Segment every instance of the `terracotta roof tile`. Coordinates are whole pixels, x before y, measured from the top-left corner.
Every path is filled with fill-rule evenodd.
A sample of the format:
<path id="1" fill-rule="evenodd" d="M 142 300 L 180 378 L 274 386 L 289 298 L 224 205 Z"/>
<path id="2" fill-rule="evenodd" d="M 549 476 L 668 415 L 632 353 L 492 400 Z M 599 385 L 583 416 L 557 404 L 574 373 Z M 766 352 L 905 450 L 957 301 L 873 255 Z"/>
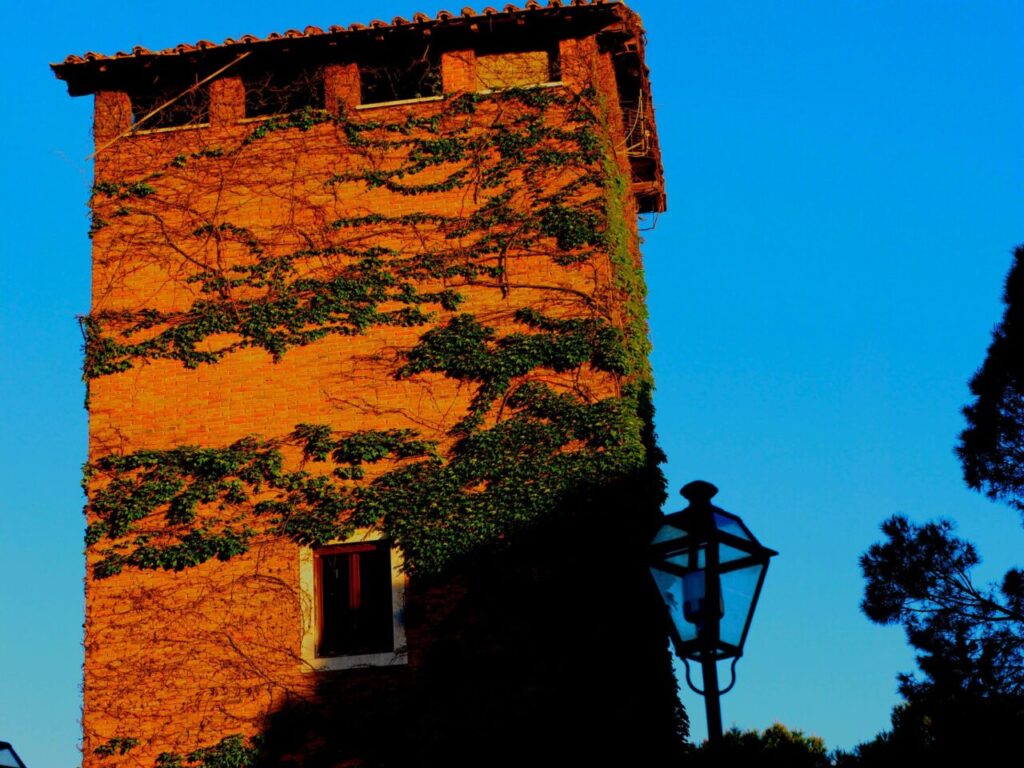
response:
<path id="1" fill-rule="evenodd" d="M 185 43 L 159 51 L 153 51 L 140 46 L 110 56 L 90 51 L 82 55 L 70 55 L 60 64 L 51 65 L 57 77 L 67 81 L 69 93 L 76 95 L 94 93 L 103 82 L 106 61 L 115 60 L 123 61 L 116 68 L 132 69 L 132 64 L 128 60 L 149 64 L 155 57 L 167 57 L 220 48 L 232 48 L 243 55 L 248 55 L 250 46 L 274 41 L 330 35 L 337 36 L 360 33 L 382 36 L 380 30 L 413 27 L 428 29 L 440 25 L 450 25 L 453 30 L 477 27 L 475 19 L 487 19 L 501 24 L 507 21 L 514 24 L 524 14 L 534 14 L 546 8 L 552 10 L 585 7 L 625 8 L 602 14 L 595 20 L 611 22 L 613 15 L 626 24 L 630 37 L 622 46 L 622 52 L 638 57 L 636 70 L 633 74 L 638 80 L 639 95 L 650 106 L 646 69 L 643 63 L 643 33 L 637 17 L 626 9 L 622 0 L 519 0 L 523 5 L 506 4 L 501 10 L 491 6 L 484 7 L 480 13 L 470 7 L 464 7 L 456 14 L 446 10 L 439 11 L 433 18 L 420 11 L 412 15 L 412 21 L 396 15 L 390 23 L 376 18 L 367 24 L 331 25 L 325 30 L 315 26 L 270 33 L 264 39 L 247 33 L 218 43 L 202 39 L 193 44 Z M 640 210 L 644 212 L 665 210 L 663 173 L 652 112 L 646 119 L 651 145 L 644 155 L 629 159 L 634 168 L 634 186 Z"/>
<path id="2" fill-rule="evenodd" d="M 411 22 L 397 15 L 390 23 L 377 19 L 366 24 L 352 23 L 347 26 L 331 25 L 326 32 L 319 27 L 308 26 L 301 30 L 289 29 L 283 33 L 273 32 L 262 38 L 249 34 L 244 34 L 237 38 L 228 38 L 219 44 L 204 39 L 193 44 L 181 43 L 173 47 L 158 51 L 153 51 L 137 45 L 129 52 L 117 52 L 112 56 L 90 51 L 81 56 L 72 54 L 66 57 L 60 66 L 83 64 L 96 61 L 137 57 L 178 55 L 198 51 L 227 46 L 246 45 L 267 41 L 363 31 L 369 29 L 382 29 L 421 24 L 445 23 L 454 20 L 494 15 L 502 13 L 509 14 L 523 13 L 545 8 L 563 8 L 567 3 L 562 0 L 548 0 L 544 3 L 533 0 L 528 0 L 523 7 L 508 3 L 500 11 L 488 5 L 480 13 L 469 7 L 463 7 L 458 14 L 445 10 L 438 11 L 434 19 L 422 12 L 413 13 Z M 618 4 L 621 0 L 569 0 L 570 6 L 593 6 Z"/>

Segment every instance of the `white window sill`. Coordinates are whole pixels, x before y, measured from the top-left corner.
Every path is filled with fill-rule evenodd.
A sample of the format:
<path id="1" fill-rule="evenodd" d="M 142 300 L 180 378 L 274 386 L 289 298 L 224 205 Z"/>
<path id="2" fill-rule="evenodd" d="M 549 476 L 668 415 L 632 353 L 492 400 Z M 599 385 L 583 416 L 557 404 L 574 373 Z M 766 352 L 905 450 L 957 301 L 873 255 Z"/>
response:
<path id="1" fill-rule="evenodd" d="M 409 99 L 361 104 L 355 106 L 355 110 L 365 110 L 377 108 L 398 106 L 421 103 L 441 101 L 446 98 L 444 94 L 434 96 L 420 97 Z"/>
<path id="2" fill-rule="evenodd" d="M 561 87 L 565 86 L 565 81 L 549 81 L 551 82 L 529 84 L 516 86 L 509 86 L 504 88 L 494 89 L 482 89 L 474 92 L 483 95 L 488 95 L 514 89 L 527 90 Z"/>
<path id="3" fill-rule="evenodd" d="M 408 664 L 408 656 L 406 651 L 400 651 L 358 655 L 304 659 L 304 669 L 309 672 L 333 671 L 375 667 L 401 666 Z"/>
<path id="4" fill-rule="evenodd" d="M 250 124 L 264 122 L 276 119 L 288 117 L 290 113 L 278 113 L 280 114 L 264 115 L 240 118 L 235 122 L 238 124 Z"/>
<path id="5" fill-rule="evenodd" d="M 197 130 L 211 127 L 209 123 L 196 123 L 192 124 L 177 126 L 170 126 L 158 128 L 133 130 L 131 135 L 135 136 L 148 135 L 189 130 Z"/>
<path id="6" fill-rule="evenodd" d="M 400 550 L 391 548 L 393 640 L 394 650 L 377 653 L 348 655 L 332 657 L 320 657 L 316 655 L 317 631 L 316 582 L 313 549 L 309 547 L 300 547 L 298 555 L 298 562 L 302 631 L 300 653 L 302 672 L 309 673 L 376 667 L 408 665 L 404 620 L 405 594 L 407 579 L 402 569 L 403 559 Z M 378 540 L 379 536 L 366 529 L 360 529 L 355 535 L 346 540 L 331 543 L 347 544 Z"/>

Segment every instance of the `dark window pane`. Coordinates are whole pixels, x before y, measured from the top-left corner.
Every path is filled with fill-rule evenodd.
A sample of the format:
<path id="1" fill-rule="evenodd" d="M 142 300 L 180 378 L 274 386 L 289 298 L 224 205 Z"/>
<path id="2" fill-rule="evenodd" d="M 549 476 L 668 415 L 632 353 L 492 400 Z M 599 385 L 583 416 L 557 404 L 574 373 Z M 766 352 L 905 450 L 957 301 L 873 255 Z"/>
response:
<path id="1" fill-rule="evenodd" d="M 152 84 L 143 89 L 130 93 L 133 122 L 142 130 L 207 123 L 209 119 L 209 98 L 208 83 L 197 87 L 198 76 L 190 79 L 170 76 L 158 76 Z M 139 124 L 140 120 L 159 107 L 158 112 Z M 166 103 L 175 100 L 170 104 Z"/>
<path id="2" fill-rule="evenodd" d="M 243 77 L 245 93 L 245 115 L 250 117 L 291 113 L 306 107 L 317 109 L 324 109 L 324 85 L 322 73 L 319 69 L 278 66 L 273 71 L 252 73 Z"/>
<path id="3" fill-rule="evenodd" d="M 552 57 L 548 51 L 525 51 L 517 52 L 487 54 L 481 53 L 476 56 L 476 74 L 478 87 L 485 89 L 498 89 L 529 86 L 552 81 Z"/>
<path id="4" fill-rule="evenodd" d="M 440 95 L 442 91 L 441 71 L 439 61 L 425 50 L 422 55 L 376 63 L 360 64 L 361 96 L 362 103 L 367 104 L 427 97 Z"/>
<path id="5" fill-rule="evenodd" d="M 322 657 L 386 652 L 394 650 L 390 552 L 387 544 L 332 548 L 317 556 L 320 602 L 320 640 L 317 654 Z"/>

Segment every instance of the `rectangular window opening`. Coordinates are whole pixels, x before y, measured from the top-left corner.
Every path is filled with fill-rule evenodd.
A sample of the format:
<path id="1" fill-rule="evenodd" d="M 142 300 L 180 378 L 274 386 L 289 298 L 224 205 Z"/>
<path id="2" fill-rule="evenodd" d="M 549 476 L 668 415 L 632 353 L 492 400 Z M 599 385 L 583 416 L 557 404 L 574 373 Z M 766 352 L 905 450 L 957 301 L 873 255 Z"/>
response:
<path id="1" fill-rule="evenodd" d="M 423 49 L 422 53 L 397 59 L 392 59 L 361 63 L 359 68 L 362 104 L 370 104 L 433 97 L 442 95 L 442 80 L 440 62 L 428 49 Z"/>
<path id="2" fill-rule="evenodd" d="M 491 53 L 478 52 L 476 56 L 476 73 L 477 87 L 482 90 L 497 90 L 518 87 L 525 87 L 558 81 L 560 77 L 558 58 L 551 50 L 533 50 L 531 51 L 511 51 Z"/>
<path id="3" fill-rule="evenodd" d="M 245 117 L 253 117 L 286 114 L 308 107 L 319 110 L 325 107 L 323 70 L 317 67 L 286 66 L 277 66 L 271 71 L 254 72 L 243 76 L 245 94 Z"/>
<path id="4" fill-rule="evenodd" d="M 129 93 L 132 110 L 132 123 L 140 130 L 147 130 L 205 124 L 209 123 L 209 93 L 208 84 L 198 85 L 200 79 L 198 75 L 189 78 L 158 75 L 153 82 L 144 89 L 140 88 Z"/>
<path id="5" fill-rule="evenodd" d="M 314 552 L 314 574 L 317 596 L 317 633 L 316 656 L 322 658 L 392 652 L 395 648 L 391 552 L 387 541 L 323 547 Z"/>

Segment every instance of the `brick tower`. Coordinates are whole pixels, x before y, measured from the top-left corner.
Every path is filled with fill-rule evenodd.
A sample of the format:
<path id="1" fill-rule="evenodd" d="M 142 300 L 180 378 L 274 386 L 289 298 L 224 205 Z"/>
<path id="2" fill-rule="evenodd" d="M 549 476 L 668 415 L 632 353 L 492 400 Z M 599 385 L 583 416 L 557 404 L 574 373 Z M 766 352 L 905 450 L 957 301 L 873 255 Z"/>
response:
<path id="1" fill-rule="evenodd" d="M 106 56 L 72 56 L 53 68 L 74 95 L 95 94 L 92 308 L 83 321 L 89 421 L 83 765 L 239 766 L 656 764 L 675 756 L 686 719 L 678 704 L 657 599 L 646 574 L 644 549 L 663 496 L 649 402 L 651 384 L 636 214 L 664 210 L 663 184 L 639 19 L 622 4 L 579 0 L 318 29 Z"/>

